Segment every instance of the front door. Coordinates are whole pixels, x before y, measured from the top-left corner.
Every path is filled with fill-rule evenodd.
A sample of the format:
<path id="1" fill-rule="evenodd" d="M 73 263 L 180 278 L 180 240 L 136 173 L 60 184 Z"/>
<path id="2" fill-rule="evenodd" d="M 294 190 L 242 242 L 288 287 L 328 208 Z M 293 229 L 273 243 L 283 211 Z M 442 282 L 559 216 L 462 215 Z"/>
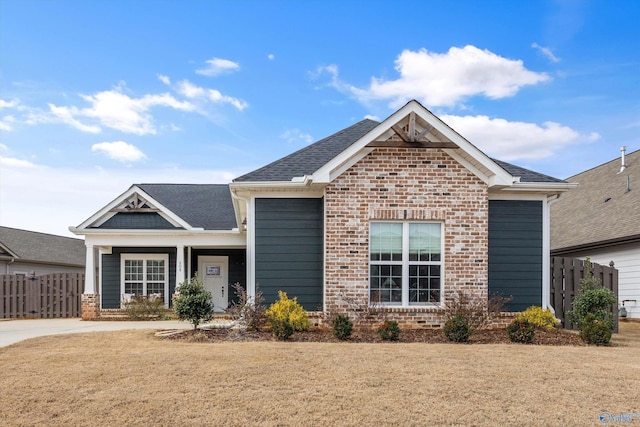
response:
<path id="1" fill-rule="evenodd" d="M 211 294 L 215 313 L 222 313 L 228 306 L 228 296 L 229 292 L 228 279 L 228 257 L 224 256 L 200 256 L 198 259 L 198 277 L 203 282 L 204 286 Z"/>

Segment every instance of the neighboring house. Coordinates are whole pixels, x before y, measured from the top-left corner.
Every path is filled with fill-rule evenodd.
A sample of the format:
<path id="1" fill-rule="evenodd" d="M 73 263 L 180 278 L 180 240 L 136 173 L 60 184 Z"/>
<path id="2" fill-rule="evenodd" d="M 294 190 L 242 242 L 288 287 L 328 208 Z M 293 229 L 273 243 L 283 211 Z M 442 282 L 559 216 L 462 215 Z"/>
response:
<path id="1" fill-rule="evenodd" d="M 85 273 L 85 263 L 86 249 L 83 239 L 71 238 L 0 226 L 0 274 L 17 275 L 32 275 L 39 276 L 54 273 Z"/>
<path id="2" fill-rule="evenodd" d="M 84 298 L 83 318 L 98 317 L 101 309 L 119 308 L 125 295 L 160 293 L 168 304 L 177 284 L 197 273 L 211 292 L 217 312 L 225 309 L 233 295 L 229 286 L 238 281 L 252 297 L 258 285 L 268 304 L 276 299 L 281 289 L 311 311 L 346 310 L 350 303 L 363 307 L 374 302 L 400 322 L 429 326 L 442 325 L 443 304 L 461 290 L 485 299 L 491 292 L 513 297 L 508 308 L 520 311 L 531 305 L 549 306 L 549 202 L 574 185 L 490 158 L 414 100 L 382 122 L 364 120 L 225 185 L 142 184 L 133 186 L 72 231 L 85 237 L 88 254 L 99 251 L 99 284 L 87 279 Z"/>
<path id="3" fill-rule="evenodd" d="M 640 150 L 626 155 L 624 146 L 621 157 L 571 177 L 566 180 L 580 185 L 565 194 L 551 207 L 552 221 L 552 255 L 581 258 L 589 257 L 593 262 L 608 266 L 612 260 L 619 272 L 618 298 L 620 304 L 624 303 L 629 317 L 640 318 Z"/>

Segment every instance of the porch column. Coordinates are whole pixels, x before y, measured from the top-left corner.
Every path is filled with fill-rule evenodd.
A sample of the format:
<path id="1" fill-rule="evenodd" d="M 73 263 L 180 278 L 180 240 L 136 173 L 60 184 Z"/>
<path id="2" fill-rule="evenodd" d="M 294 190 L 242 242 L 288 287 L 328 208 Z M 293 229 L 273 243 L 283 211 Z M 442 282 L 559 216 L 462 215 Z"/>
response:
<path id="1" fill-rule="evenodd" d="M 185 281 L 185 271 L 184 252 L 185 246 L 177 246 L 176 274 L 176 287 L 180 285 L 181 283 Z"/>
<path id="2" fill-rule="evenodd" d="M 84 295 L 91 295 L 95 294 L 95 267 L 94 246 L 87 243 L 86 248 L 85 273 L 85 280 Z"/>
<path id="3" fill-rule="evenodd" d="M 85 278 L 84 291 L 81 300 L 81 314 L 82 320 L 94 320 L 100 318 L 100 297 L 96 292 L 95 279 L 96 275 L 95 266 L 95 255 L 94 246 L 91 244 L 86 244 Z"/>

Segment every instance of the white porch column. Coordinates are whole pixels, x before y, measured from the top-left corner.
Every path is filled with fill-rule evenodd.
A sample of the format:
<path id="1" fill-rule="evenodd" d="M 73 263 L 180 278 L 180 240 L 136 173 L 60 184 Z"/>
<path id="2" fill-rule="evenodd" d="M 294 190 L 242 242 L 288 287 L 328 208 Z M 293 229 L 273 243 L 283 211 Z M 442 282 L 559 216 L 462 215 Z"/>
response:
<path id="1" fill-rule="evenodd" d="M 96 277 L 95 265 L 94 246 L 90 244 L 86 244 L 86 250 L 85 273 L 85 281 L 84 294 L 88 295 L 92 295 L 96 293 L 95 288 L 95 275 Z"/>
<path id="2" fill-rule="evenodd" d="M 176 274 L 176 287 L 180 285 L 181 283 L 185 281 L 185 271 L 184 252 L 185 246 L 177 246 Z"/>

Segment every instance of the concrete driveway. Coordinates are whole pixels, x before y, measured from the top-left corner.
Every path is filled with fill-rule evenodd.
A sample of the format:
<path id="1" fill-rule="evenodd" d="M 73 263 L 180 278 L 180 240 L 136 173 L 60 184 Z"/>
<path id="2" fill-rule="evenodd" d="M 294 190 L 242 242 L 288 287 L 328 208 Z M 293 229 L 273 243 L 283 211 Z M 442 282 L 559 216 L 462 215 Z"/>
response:
<path id="1" fill-rule="evenodd" d="M 77 317 L 72 319 L 34 319 L 0 320 L 0 347 L 4 347 L 27 339 L 41 336 L 74 333 L 139 329 L 165 330 L 168 329 L 189 329 L 193 327 L 189 322 L 172 320 L 168 321 L 83 321 Z"/>

